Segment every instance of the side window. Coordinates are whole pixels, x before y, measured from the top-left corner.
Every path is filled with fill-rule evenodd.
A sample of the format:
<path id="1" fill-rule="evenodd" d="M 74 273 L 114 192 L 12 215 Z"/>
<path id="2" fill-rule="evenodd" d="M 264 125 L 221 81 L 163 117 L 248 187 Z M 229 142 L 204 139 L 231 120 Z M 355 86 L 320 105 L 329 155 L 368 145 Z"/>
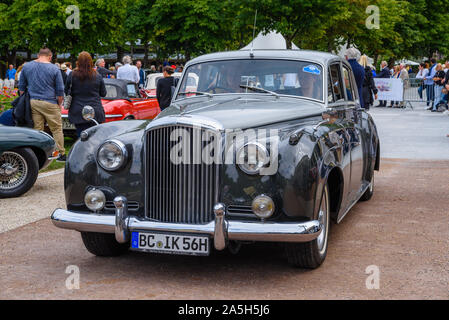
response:
<path id="1" fill-rule="evenodd" d="M 333 89 L 331 77 L 329 72 L 328 79 L 328 103 L 336 102 L 335 101 L 333 91 Z"/>
<path id="2" fill-rule="evenodd" d="M 343 85 L 341 80 L 342 78 L 341 77 L 340 64 L 334 64 L 330 66 L 330 82 L 329 86 L 331 91 L 329 95 L 333 94 L 333 102 L 344 101 L 345 98 L 343 92 Z"/>
<path id="3" fill-rule="evenodd" d="M 345 66 L 343 68 L 344 77 L 344 81 L 347 97 L 348 101 L 354 101 L 356 96 L 355 96 L 354 92 L 354 88 L 353 88 L 350 74 L 350 70 Z"/>
<path id="4" fill-rule="evenodd" d="M 133 98 L 134 98 L 138 97 L 136 87 L 134 84 L 127 84 L 128 97 Z"/>
<path id="5" fill-rule="evenodd" d="M 106 98 L 117 98 L 117 88 L 113 85 L 105 85 L 107 93 L 106 96 Z"/>

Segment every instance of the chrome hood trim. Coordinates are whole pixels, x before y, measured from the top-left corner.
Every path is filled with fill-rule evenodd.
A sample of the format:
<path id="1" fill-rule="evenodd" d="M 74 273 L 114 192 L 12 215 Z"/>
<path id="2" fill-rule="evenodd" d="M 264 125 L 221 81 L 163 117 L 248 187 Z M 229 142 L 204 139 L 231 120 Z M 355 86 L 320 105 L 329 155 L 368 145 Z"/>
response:
<path id="1" fill-rule="evenodd" d="M 173 125 L 180 125 L 195 126 L 207 129 L 218 131 L 225 131 L 223 124 L 212 118 L 204 116 L 194 115 L 170 115 L 159 118 L 157 118 L 149 123 L 146 128 L 146 131 L 151 130 L 162 127 Z"/>

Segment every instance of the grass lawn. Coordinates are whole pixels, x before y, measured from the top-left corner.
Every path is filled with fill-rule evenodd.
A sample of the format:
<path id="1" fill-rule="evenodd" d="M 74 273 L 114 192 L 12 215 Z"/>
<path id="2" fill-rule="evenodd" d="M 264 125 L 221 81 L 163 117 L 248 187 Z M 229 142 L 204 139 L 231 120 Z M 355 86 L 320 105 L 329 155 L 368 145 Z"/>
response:
<path id="1" fill-rule="evenodd" d="M 55 161 L 57 160 L 53 160 L 49 166 L 43 170 L 40 171 L 40 173 L 46 172 L 59 169 L 64 168 L 65 164 L 66 163 L 60 162 Z M 64 144 L 66 152 L 66 156 L 75 142 L 75 140 L 74 139 L 67 137 L 65 137 L 64 140 Z"/>

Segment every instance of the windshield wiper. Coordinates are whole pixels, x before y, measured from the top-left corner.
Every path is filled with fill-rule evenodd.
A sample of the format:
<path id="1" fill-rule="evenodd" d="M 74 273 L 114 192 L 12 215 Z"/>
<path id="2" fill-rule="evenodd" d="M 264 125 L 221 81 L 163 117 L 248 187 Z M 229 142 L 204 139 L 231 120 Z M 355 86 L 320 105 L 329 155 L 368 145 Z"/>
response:
<path id="1" fill-rule="evenodd" d="M 208 93 L 204 92 L 194 91 L 190 91 L 188 92 L 181 92 L 177 93 L 180 95 L 193 94 L 198 94 L 205 95 L 209 97 L 213 97 L 213 94 Z"/>
<path id="2" fill-rule="evenodd" d="M 278 94 L 275 92 L 267 90 L 262 88 L 251 86 L 244 85 L 240 85 L 240 88 L 243 88 L 251 90 L 256 91 L 267 93 L 273 95 L 277 98 L 279 98 L 279 94 Z"/>

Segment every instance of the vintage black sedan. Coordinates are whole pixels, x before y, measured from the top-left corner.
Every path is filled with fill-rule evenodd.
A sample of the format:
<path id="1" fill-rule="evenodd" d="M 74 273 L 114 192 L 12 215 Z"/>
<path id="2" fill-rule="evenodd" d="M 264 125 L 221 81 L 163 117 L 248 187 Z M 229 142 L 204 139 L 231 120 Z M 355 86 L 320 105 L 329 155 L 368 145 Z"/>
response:
<path id="1" fill-rule="evenodd" d="M 37 178 L 39 170 L 44 169 L 50 163 L 55 151 L 55 141 L 51 136 L 44 132 L 27 128 L 4 126 L 0 124 L 0 198 L 17 197 L 27 192 L 34 184 Z"/>
<path id="2" fill-rule="evenodd" d="M 191 60 L 186 66 L 169 107 L 151 121 L 129 121 L 104 124 L 85 130 L 69 154 L 65 173 L 66 209 L 56 209 L 51 218 L 57 227 L 80 231 L 85 246 L 93 254 L 103 256 L 117 255 L 129 250 L 175 254 L 208 255 L 213 251 L 228 248 L 235 254 L 243 243 L 259 242 L 276 242 L 284 245 L 289 263 L 297 267 L 316 268 L 324 261 L 327 252 L 330 220 L 340 221 L 359 200 L 370 200 L 374 190 L 374 171 L 380 168 L 380 144 L 373 118 L 360 107 L 356 85 L 350 65 L 338 56 L 319 52 L 296 50 L 245 50 L 205 55 Z M 195 89 L 187 85 L 187 78 L 193 74 L 198 80 Z"/>

